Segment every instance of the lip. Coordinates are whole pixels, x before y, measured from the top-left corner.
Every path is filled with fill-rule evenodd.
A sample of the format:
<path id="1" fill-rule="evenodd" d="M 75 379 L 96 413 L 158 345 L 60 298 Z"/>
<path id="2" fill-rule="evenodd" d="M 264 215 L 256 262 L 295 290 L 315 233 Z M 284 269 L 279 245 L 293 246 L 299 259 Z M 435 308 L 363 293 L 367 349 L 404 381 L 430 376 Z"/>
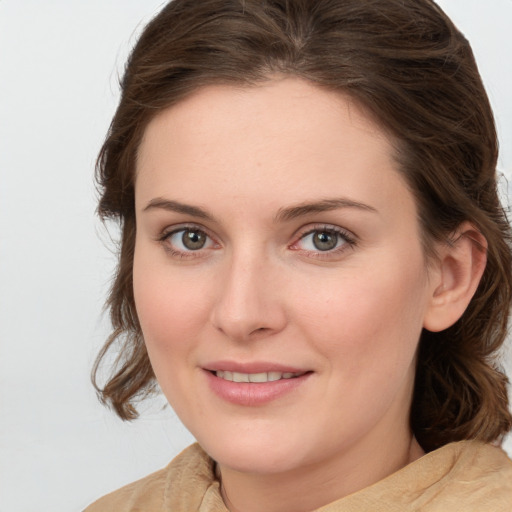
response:
<path id="1" fill-rule="evenodd" d="M 301 368 L 283 365 L 278 363 L 268 362 L 237 362 L 225 360 L 226 361 L 217 361 L 206 364 L 203 368 L 211 372 L 218 371 L 228 371 L 242 373 L 255 373 L 272 372 L 270 371 L 285 373 L 305 373 L 310 370 Z"/>
<path id="2" fill-rule="evenodd" d="M 293 392 L 306 383 L 312 373 L 311 371 L 279 364 L 261 362 L 241 363 L 229 361 L 219 361 L 207 365 L 203 368 L 209 387 L 214 394 L 223 400 L 232 404 L 249 407 L 262 406 L 279 399 Z M 217 377 L 214 372 L 219 370 L 243 373 L 261 373 L 265 372 L 302 373 L 297 377 L 260 383 L 233 382 Z"/>

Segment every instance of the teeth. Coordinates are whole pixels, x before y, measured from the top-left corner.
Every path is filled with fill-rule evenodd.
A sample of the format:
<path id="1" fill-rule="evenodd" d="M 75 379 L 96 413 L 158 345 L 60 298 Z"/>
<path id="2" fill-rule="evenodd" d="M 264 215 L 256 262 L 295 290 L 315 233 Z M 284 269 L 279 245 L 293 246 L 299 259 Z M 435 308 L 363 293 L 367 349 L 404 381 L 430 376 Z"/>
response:
<path id="1" fill-rule="evenodd" d="M 221 370 L 215 372 L 216 376 L 225 380 L 241 383 L 260 383 L 271 382 L 283 379 L 288 379 L 300 376 L 303 373 L 279 372 L 274 372 L 276 371 L 248 374 L 244 373 L 225 371 L 219 371 Z"/>
<path id="2" fill-rule="evenodd" d="M 266 373 L 259 373 L 255 374 L 249 374 L 249 381 L 252 382 L 267 382 L 268 380 L 268 374 Z"/>
<path id="3" fill-rule="evenodd" d="M 244 374 L 236 372 L 233 372 L 232 376 L 233 378 L 233 382 L 249 382 L 249 374 Z"/>
<path id="4" fill-rule="evenodd" d="M 282 374 L 279 372 L 268 372 L 267 377 L 268 375 L 268 381 L 273 381 L 280 380 Z"/>

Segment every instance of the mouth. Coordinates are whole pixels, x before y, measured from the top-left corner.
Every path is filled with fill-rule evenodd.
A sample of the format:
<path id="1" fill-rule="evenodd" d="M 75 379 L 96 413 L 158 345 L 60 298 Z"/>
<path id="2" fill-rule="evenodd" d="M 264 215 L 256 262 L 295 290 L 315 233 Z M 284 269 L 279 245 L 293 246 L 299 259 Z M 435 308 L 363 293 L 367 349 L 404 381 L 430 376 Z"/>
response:
<path id="1" fill-rule="evenodd" d="M 221 399 L 235 405 L 249 407 L 266 405 L 286 395 L 292 395 L 307 386 L 306 382 L 310 381 L 310 376 L 315 372 L 271 363 L 235 363 L 226 361 L 211 364 L 208 368 L 203 368 L 210 389 Z"/>
<path id="2" fill-rule="evenodd" d="M 284 372 L 274 371 L 254 373 L 245 373 L 223 370 L 211 371 L 218 378 L 228 381 L 238 383 L 262 383 L 273 382 L 286 379 L 292 379 L 300 377 L 309 372 Z"/>

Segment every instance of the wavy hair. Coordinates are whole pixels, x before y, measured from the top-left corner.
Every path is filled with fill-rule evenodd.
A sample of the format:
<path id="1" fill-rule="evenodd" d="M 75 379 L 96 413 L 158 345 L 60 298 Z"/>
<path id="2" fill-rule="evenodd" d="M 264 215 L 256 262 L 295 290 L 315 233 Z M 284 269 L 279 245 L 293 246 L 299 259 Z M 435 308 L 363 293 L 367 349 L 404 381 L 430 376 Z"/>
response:
<path id="1" fill-rule="evenodd" d="M 258 85 L 276 73 L 299 77 L 320 87 L 350 95 L 395 137 L 399 166 L 417 202 L 425 252 L 430 257 L 434 241 L 445 240 L 465 220 L 472 222 L 488 241 L 487 265 L 477 292 L 461 319 L 449 329 L 436 333 L 425 331 L 421 335 L 410 424 L 422 447 L 428 451 L 455 440 L 477 439 L 489 442 L 500 438 L 512 428 L 512 418 L 508 408 L 507 379 L 497 365 L 497 355 L 505 339 L 512 294 L 511 231 L 497 194 L 496 169 L 498 150 L 493 115 L 468 41 L 432 0 L 173 0 L 147 26 L 130 55 L 121 84 L 122 96 L 97 162 L 97 181 L 101 197 L 98 209 L 100 217 L 118 219 L 122 233 L 118 266 L 107 303 L 114 329 L 96 360 L 92 378 L 103 402 L 110 404 L 123 420 L 137 417 L 135 402 L 155 390 L 155 379 L 146 351 L 134 303 L 132 277 L 135 238 L 134 171 L 138 148 L 147 125 L 158 112 L 170 107 L 201 87 L 216 84 Z M 98 370 L 112 348 L 118 355 L 105 384 L 98 384 Z"/>

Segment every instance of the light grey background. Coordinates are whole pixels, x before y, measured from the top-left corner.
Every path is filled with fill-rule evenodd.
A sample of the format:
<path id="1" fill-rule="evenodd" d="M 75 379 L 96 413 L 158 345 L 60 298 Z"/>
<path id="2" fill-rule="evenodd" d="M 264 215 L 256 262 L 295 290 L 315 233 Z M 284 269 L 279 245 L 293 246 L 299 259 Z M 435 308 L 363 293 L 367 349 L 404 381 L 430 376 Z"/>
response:
<path id="1" fill-rule="evenodd" d="M 169 409 L 162 410 L 163 400 L 156 400 L 146 405 L 141 419 L 131 424 L 123 423 L 99 405 L 88 379 L 95 354 L 108 333 L 108 324 L 101 311 L 114 261 L 108 234 L 95 217 L 95 192 L 92 180 L 94 161 L 118 99 L 117 75 L 140 29 L 163 4 L 160 0 L 0 0 L 0 512 L 77 512 L 96 497 L 163 466 L 192 439 Z M 471 41 L 496 113 L 502 149 L 500 169 L 512 181 L 512 0 L 444 0 L 440 2 Z M 505 444 L 512 455 L 512 439 Z M 504 195 L 508 185 L 503 179 Z"/>

